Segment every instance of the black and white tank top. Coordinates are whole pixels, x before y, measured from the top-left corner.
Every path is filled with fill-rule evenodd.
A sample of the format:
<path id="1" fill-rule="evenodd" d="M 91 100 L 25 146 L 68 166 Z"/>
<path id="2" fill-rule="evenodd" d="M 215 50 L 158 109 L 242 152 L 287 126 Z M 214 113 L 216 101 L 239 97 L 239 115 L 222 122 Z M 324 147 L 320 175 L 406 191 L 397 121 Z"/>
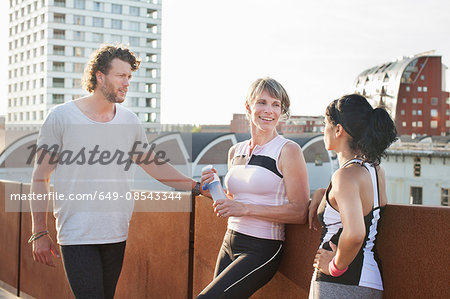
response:
<path id="1" fill-rule="evenodd" d="M 354 159 L 345 163 L 341 168 L 343 168 L 353 163 L 357 163 L 368 170 L 371 176 L 373 188 L 373 208 L 364 218 L 366 234 L 364 241 L 357 255 L 344 274 L 338 277 L 329 276 L 316 269 L 313 276 L 313 280 L 320 281 L 324 281 L 349 285 L 357 285 L 376 289 L 383 290 L 383 286 L 377 253 L 375 247 L 375 243 L 378 230 L 378 223 L 382 213 L 380 205 L 378 179 L 378 177 L 375 166 L 371 164 L 358 159 Z M 322 224 L 322 231 L 320 248 L 332 251 L 328 241 L 331 241 L 337 245 L 342 231 L 342 224 L 339 212 L 330 204 L 329 197 L 329 193 L 332 187 L 330 182 L 324 201 L 320 205 L 318 211 L 319 222 Z"/>

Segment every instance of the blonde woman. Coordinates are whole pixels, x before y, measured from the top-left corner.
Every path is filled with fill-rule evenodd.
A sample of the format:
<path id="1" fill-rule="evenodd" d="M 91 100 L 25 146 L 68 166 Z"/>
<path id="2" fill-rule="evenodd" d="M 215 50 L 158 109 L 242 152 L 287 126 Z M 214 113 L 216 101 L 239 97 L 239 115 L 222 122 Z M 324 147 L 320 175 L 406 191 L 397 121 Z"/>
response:
<path id="1" fill-rule="evenodd" d="M 237 144 L 230 148 L 228 156 L 228 172 L 225 178 L 225 184 L 230 199 L 216 201 L 213 206 L 218 217 L 228 217 L 228 227 L 218 257 L 213 281 L 201 292 L 198 298 L 247 298 L 272 279 L 278 268 L 282 257 L 285 223 L 305 223 L 307 219 L 309 190 L 306 166 L 302 151 L 299 145 L 279 135 L 275 129 L 280 118 L 288 116 L 290 103 L 289 98 L 284 88 L 276 80 L 269 78 L 257 79 L 251 86 L 245 105 L 251 128 L 251 138 Z M 202 173 L 202 184 L 212 181 L 214 170 Z"/>

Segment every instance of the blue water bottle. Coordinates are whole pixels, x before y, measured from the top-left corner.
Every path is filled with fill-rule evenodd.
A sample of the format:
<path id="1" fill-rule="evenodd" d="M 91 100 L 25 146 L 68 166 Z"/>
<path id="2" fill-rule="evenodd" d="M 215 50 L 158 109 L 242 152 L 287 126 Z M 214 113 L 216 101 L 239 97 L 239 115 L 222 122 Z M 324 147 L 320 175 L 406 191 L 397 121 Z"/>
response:
<path id="1" fill-rule="evenodd" d="M 214 201 L 216 201 L 222 199 L 227 199 L 226 195 L 223 189 L 219 178 L 217 174 L 218 173 L 214 173 L 214 180 L 209 183 L 204 185 L 203 188 L 204 190 L 209 189 L 211 195 Z M 202 172 L 209 170 L 210 170 L 214 167 L 212 165 L 208 165 L 202 168 Z"/>

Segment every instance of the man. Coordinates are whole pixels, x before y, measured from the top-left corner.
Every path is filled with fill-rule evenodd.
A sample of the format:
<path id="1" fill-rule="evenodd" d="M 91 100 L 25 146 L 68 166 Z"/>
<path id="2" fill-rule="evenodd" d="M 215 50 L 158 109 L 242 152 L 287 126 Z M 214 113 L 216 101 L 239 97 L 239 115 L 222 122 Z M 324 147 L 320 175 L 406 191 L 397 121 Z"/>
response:
<path id="1" fill-rule="evenodd" d="M 148 174 L 166 184 L 181 190 L 192 190 L 197 196 L 200 191 L 198 183 L 180 173 L 168 163 L 161 162 L 149 148 L 145 133 L 136 115 L 119 104 L 124 101 L 133 72 L 139 68 L 140 62 L 129 49 L 122 46 L 107 45 L 100 48 L 93 53 L 84 74 L 83 83 L 90 95 L 55 107 L 48 115 L 40 131 L 32 180 L 32 193 L 41 195 L 50 194 L 50 176 L 55 170 L 54 183 L 55 192 L 64 195 L 53 202 L 53 211 L 56 219 L 57 237 L 61 250 L 67 278 L 76 298 L 113 298 L 122 266 L 129 224 L 133 207 L 133 201 L 129 195 L 129 174 L 130 158 L 143 168 Z M 47 201 L 36 201 L 31 202 L 32 218 L 32 233 L 33 257 L 35 261 L 55 267 L 54 256 L 59 258 L 58 250 L 48 234 L 46 219 Z M 144 160 L 160 163 L 145 163 Z"/>

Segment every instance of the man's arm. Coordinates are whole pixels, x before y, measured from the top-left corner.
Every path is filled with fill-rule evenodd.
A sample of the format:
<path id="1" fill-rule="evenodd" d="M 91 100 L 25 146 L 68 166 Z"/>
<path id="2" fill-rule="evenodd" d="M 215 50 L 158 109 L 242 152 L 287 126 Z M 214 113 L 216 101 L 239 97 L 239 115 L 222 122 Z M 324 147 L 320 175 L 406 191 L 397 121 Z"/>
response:
<path id="1" fill-rule="evenodd" d="M 133 159 L 144 171 L 155 179 L 164 184 L 174 188 L 178 190 L 182 190 L 191 191 L 195 186 L 197 182 L 191 178 L 186 176 L 180 172 L 168 162 L 162 160 L 157 158 L 154 152 L 149 152 L 150 158 L 145 160 L 152 161 L 151 163 L 138 162 L 136 157 L 133 157 Z"/>
<path id="2" fill-rule="evenodd" d="M 32 178 L 31 192 L 35 194 L 41 194 L 46 196 L 44 200 L 32 200 L 30 203 L 31 207 L 32 227 L 32 235 L 47 230 L 47 213 L 48 205 L 47 196 L 50 190 L 50 176 L 54 169 L 56 164 L 51 164 L 50 162 L 51 154 L 44 150 L 39 150 L 36 155 L 34 168 Z M 59 258 L 59 253 L 54 243 L 48 234 L 47 234 L 33 241 L 32 247 L 33 259 L 38 262 L 54 267 L 55 265 L 52 255 Z M 40 157 L 42 157 L 42 161 L 40 161 Z"/>

